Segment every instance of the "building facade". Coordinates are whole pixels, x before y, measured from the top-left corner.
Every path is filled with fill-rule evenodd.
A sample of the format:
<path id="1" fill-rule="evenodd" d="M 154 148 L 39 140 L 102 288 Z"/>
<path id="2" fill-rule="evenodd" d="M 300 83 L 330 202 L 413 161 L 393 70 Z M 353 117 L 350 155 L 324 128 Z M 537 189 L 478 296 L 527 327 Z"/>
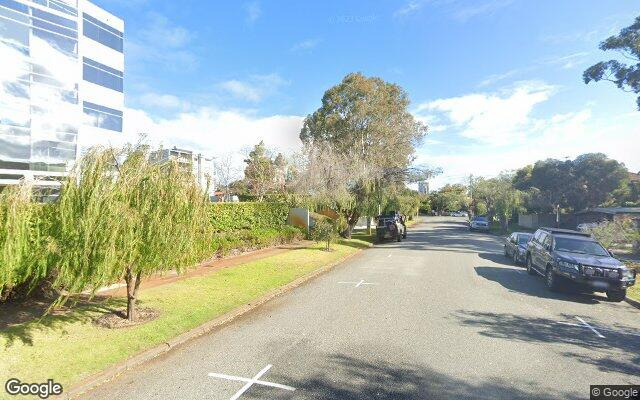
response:
<path id="1" fill-rule="evenodd" d="M 424 195 L 428 195 L 429 193 L 429 185 L 428 181 L 421 181 L 419 182 L 418 183 L 418 190 L 419 194 Z"/>
<path id="2" fill-rule="evenodd" d="M 122 136 L 124 100 L 124 21 L 85 0 L 0 0 L 0 129 L 0 186 L 17 183 L 22 179 L 31 181 L 37 186 L 56 186 L 80 154 L 80 149 L 90 145 L 115 141 Z"/>
<path id="3" fill-rule="evenodd" d="M 163 163 L 171 161 L 175 161 L 178 165 L 186 171 L 191 171 L 200 188 L 210 196 L 215 195 L 214 176 L 214 160 L 210 157 L 206 157 L 199 153 L 197 154 L 190 150 L 180 149 L 174 147 L 170 149 L 161 149 L 153 151 L 149 154 L 149 160 L 154 163 Z"/>

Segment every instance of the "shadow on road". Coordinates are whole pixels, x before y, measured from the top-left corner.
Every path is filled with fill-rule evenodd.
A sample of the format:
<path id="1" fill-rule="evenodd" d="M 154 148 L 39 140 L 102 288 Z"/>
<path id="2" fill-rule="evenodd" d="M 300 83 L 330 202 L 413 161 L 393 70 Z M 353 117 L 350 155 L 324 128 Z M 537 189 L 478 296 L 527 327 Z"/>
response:
<path id="1" fill-rule="evenodd" d="M 606 297 L 591 293 L 582 293 L 577 289 L 567 286 L 560 292 L 552 292 L 546 287 L 542 278 L 538 275 L 532 276 L 523 273 L 524 270 L 520 268 L 510 268 L 486 266 L 479 266 L 474 268 L 478 275 L 488 280 L 496 282 L 511 291 L 536 297 L 589 304 L 608 303 Z"/>
<path id="2" fill-rule="evenodd" d="M 472 311 L 459 311 L 453 315 L 461 325 L 478 330 L 480 335 L 512 341 L 517 340 L 529 343 L 553 343 L 570 346 L 567 351 L 560 353 L 564 356 L 573 358 L 581 362 L 593 365 L 603 371 L 619 372 L 633 376 L 640 376 L 640 337 L 636 336 L 639 332 L 630 327 L 618 325 L 602 332 L 606 338 L 601 338 L 583 326 L 563 325 L 554 320 L 504 313 L 478 312 Z M 598 350 L 598 357 L 578 352 L 581 350 Z M 573 323 L 578 322 L 573 315 L 562 315 L 566 320 Z M 589 320 L 590 324 L 597 328 L 604 326 L 597 321 Z"/>
<path id="3" fill-rule="evenodd" d="M 447 375 L 423 366 L 411 364 L 393 364 L 383 361 L 373 363 L 341 354 L 334 354 L 321 359 L 322 370 L 313 372 L 315 377 L 286 383 L 296 388 L 296 392 L 289 398 L 336 399 L 346 400 L 367 399 L 394 400 L 455 399 L 501 399 L 518 400 L 563 398 L 564 399 L 576 399 L 582 397 L 575 393 L 558 392 L 541 394 L 538 387 L 528 382 L 520 382 L 506 381 L 498 377 L 481 382 L 471 382 Z M 255 399 L 272 398 L 273 394 L 268 388 L 245 394 L 246 397 Z M 287 378 L 278 376 L 275 380 Z M 531 390 L 521 390 L 523 386 Z"/>

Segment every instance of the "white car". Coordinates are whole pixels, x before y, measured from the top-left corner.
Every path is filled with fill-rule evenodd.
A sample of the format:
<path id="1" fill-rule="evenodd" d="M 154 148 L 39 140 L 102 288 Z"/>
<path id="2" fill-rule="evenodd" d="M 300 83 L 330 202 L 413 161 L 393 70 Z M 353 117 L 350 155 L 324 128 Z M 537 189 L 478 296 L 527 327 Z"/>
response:
<path id="1" fill-rule="evenodd" d="M 476 231 L 474 230 L 484 231 L 488 231 L 489 229 L 489 222 L 487 217 L 483 216 L 475 216 L 470 222 L 469 227 L 470 231 Z"/>

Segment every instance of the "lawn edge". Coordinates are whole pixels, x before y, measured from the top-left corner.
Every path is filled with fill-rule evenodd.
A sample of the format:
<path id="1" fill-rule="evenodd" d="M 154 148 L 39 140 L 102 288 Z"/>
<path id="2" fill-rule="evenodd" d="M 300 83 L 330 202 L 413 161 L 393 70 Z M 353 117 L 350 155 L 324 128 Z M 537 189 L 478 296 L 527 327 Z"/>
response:
<path id="1" fill-rule="evenodd" d="M 249 303 L 236 308 L 222 315 L 150 349 L 146 350 L 90 376 L 84 379 L 80 383 L 75 385 L 67 392 L 63 394 L 65 399 L 73 399 L 111 380 L 124 373 L 174 349 L 189 342 L 194 339 L 230 322 L 239 317 L 261 306 L 271 300 L 290 291 L 327 272 L 357 255 L 367 248 L 362 248 L 333 262 L 319 268 L 280 287 L 273 290 Z"/>
<path id="2" fill-rule="evenodd" d="M 627 296 L 625 299 L 626 302 L 632 306 L 638 309 L 640 309 L 640 302 L 634 299 L 632 299 Z"/>

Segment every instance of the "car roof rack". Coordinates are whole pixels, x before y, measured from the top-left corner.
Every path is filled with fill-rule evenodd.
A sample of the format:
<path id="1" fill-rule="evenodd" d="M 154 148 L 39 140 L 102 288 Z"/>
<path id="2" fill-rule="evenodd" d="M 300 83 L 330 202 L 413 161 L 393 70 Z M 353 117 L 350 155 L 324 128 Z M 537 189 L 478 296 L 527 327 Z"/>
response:
<path id="1" fill-rule="evenodd" d="M 591 234 L 574 230 L 557 228 L 543 227 L 542 227 L 538 229 L 540 229 L 548 232 L 554 234 L 573 235 L 587 237 L 591 237 Z"/>

